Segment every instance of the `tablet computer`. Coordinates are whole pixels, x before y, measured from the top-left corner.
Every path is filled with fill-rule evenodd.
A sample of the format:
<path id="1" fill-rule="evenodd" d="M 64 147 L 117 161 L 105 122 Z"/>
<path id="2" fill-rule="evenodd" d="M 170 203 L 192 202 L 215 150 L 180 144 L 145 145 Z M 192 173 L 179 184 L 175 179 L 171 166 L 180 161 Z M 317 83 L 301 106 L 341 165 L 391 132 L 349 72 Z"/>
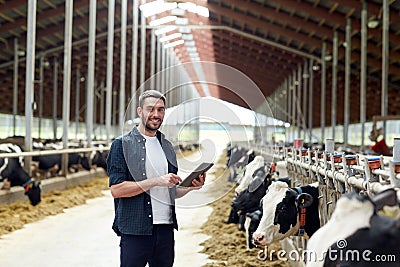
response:
<path id="1" fill-rule="evenodd" d="M 179 186 L 186 187 L 191 187 L 192 185 L 192 181 L 197 178 L 198 178 L 199 175 L 209 170 L 214 164 L 215 163 L 201 163 L 197 168 L 190 173 L 179 185 Z"/>

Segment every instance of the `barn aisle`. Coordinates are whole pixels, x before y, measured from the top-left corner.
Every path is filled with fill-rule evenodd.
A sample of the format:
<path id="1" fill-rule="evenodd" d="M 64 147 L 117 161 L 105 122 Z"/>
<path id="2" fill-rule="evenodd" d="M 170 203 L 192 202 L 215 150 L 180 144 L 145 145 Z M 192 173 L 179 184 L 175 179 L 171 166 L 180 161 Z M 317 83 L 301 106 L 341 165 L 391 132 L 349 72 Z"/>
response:
<path id="1" fill-rule="evenodd" d="M 104 191 L 104 197 L 87 200 L 87 204 L 65 210 L 65 213 L 47 217 L 40 221 L 26 225 L 21 229 L 0 237 L 0 266 L 17 267 L 23 266 L 44 267 L 48 266 L 67 267 L 85 267 L 90 266 L 99 267 L 119 266 L 119 239 L 111 229 L 113 217 L 113 202 L 109 191 Z M 210 187 L 206 187 L 198 192 L 194 192 L 177 201 L 177 213 L 180 231 L 176 232 L 176 253 L 175 266 L 203 266 L 207 261 L 207 255 L 198 253 L 202 248 L 198 245 L 209 237 L 199 232 L 201 226 L 212 212 L 212 208 L 205 205 L 214 199 L 211 193 L 207 192 Z M 200 161 L 214 160 L 220 156 L 223 148 L 216 148 L 213 144 L 205 142 L 202 151 L 193 154 L 188 157 L 179 159 L 180 175 L 184 178 L 186 172 L 192 169 Z M 212 180 L 211 173 L 207 179 Z"/>

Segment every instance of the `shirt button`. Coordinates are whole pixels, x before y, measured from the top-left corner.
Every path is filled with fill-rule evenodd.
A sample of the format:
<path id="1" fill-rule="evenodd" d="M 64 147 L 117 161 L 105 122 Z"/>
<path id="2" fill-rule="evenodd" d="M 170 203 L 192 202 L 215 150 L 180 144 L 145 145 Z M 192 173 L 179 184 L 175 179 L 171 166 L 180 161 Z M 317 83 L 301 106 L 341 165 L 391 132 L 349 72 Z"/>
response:
<path id="1" fill-rule="evenodd" d="M 143 148 L 144 149 L 145 149 L 144 145 Z"/>
<path id="2" fill-rule="evenodd" d="M 145 173 L 141 174 L 144 176 L 145 176 Z"/>
<path id="3" fill-rule="evenodd" d="M 150 205 L 150 202 L 148 202 L 146 203 Z"/>
<path id="4" fill-rule="evenodd" d="M 142 161 L 144 161 L 144 158 L 142 158 Z"/>
<path id="5" fill-rule="evenodd" d="M 150 213 L 149 217 L 151 218 L 152 216 Z"/>
<path id="6" fill-rule="evenodd" d="M 137 141 L 140 143 L 140 140 Z"/>

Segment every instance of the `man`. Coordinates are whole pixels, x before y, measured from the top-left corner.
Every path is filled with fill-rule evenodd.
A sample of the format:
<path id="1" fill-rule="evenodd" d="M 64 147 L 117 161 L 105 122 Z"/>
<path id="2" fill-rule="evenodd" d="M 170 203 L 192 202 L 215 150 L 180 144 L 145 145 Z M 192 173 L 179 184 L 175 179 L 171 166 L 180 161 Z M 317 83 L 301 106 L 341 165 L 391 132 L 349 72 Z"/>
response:
<path id="1" fill-rule="evenodd" d="M 172 145 L 158 129 L 162 124 L 165 113 L 165 98 L 159 91 L 149 90 L 140 95 L 137 113 L 141 120 L 138 126 L 128 133 L 117 138 L 112 144 L 107 160 L 107 169 L 110 179 L 110 189 L 114 198 L 115 214 L 113 229 L 121 238 L 120 245 L 120 253 L 121 267 L 143 267 L 148 263 L 150 267 L 163 267 L 172 266 L 174 261 L 174 228 L 178 229 L 175 211 L 175 199 L 183 196 L 191 190 L 200 189 L 204 184 L 206 174 L 204 173 L 194 180 L 189 188 L 175 186 L 183 180 L 177 175 L 177 164 L 176 155 Z"/>

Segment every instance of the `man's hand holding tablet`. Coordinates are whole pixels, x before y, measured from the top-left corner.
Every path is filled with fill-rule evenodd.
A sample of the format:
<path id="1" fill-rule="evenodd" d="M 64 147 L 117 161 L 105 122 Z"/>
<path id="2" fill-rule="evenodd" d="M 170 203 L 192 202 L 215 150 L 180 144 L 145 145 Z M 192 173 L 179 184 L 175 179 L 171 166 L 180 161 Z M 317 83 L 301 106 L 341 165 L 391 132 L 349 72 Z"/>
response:
<path id="1" fill-rule="evenodd" d="M 206 176 L 206 172 L 215 164 L 211 163 L 202 163 L 193 171 L 188 176 L 188 177 L 183 180 L 178 186 L 183 187 L 188 187 L 201 188 L 204 184 Z"/>

